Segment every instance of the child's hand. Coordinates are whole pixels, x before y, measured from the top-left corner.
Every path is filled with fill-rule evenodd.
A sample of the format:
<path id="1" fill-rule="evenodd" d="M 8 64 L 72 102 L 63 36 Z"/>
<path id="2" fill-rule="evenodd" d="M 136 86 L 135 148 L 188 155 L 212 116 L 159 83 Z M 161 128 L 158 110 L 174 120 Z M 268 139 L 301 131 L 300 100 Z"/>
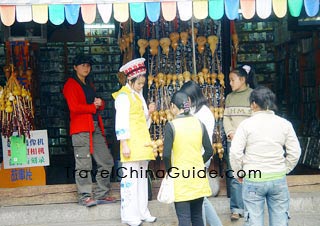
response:
<path id="1" fill-rule="evenodd" d="M 233 140 L 234 134 L 233 132 L 229 133 L 228 136 L 229 140 Z"/>
<path id="2" fill-rule="evenodd" d="M 122 149 L 123 150 L 121 150 L 124 157 L 126 158 L 130 158 L 131 152 L 128 146 L 126 141 L 121 141 Z"/>

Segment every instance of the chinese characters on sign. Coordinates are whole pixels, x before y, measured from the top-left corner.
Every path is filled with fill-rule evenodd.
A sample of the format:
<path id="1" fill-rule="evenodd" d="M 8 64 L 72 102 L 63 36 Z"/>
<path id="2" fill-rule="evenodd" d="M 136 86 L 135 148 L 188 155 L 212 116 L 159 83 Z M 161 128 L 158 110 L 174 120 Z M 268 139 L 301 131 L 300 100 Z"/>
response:
<path id="1" fill-rule="evenodd" d="M 23 138 L 15 137 L 15 139 L 10 138 L 10 140 L 7 139 L 3 137 L 2 138 L 3 153 L 4 169 L 15 168 L 19 168 L 39 166 L 45 166 L 49 165 L 49 154 L 48 143 L 47 130 L 36 130 L 34 131 L 30 131 L 30 138 L 26 138 L 24 142 L 25 142 L 25 146 L 21 145 L 21 142 Z M 23 172 L 26 179 L 28 176 L 27 172 Z M 20 173 L 16 173 L 18 174 L 17 178 L 19 178 Z"/>
<path id="2" fill-rule="evenodd" d="M 11 169 L 11 182 L 14 182 L 22 180 L 32 180 L 32 173 L 30 169 L 31 168 L 20 168 L 22 169 L 18 168 L 20 169 Z"/>

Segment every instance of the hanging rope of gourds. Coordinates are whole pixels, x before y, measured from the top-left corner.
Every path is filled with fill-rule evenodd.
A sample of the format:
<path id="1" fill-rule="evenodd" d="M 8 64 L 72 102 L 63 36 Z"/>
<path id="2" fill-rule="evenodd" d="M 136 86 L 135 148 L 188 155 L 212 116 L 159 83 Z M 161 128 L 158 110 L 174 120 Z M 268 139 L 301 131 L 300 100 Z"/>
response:
<path id="1" fill-rule="evenodd" d="M 206 36 L 202 29 L 202 34 L 200 35 L 197 28 L 181 28 L 179 33 L 174 29 L 165 36 L 163 30 L 159 30 L 165 26 L 152 24 L 150 30 L 150 36 L 148 42 L 147 37 L 143 37 L 137 41 L 139 48 L 140 57 L 147 53 L 150 54 L 149 64 L 148 85 L 148 94 L 147 103 L 155 102 L 157 106 L 157 110 L 151 116 L 152 122 L 150 130 L 152 142 L 148 145 L 153 148 L 155 157 L 162 157 L 163 151 L 164 127 L 167 121 L 171 121 L 174 117 L 169 108 L 170 100 L 173 93 L 179 90 L 184 83 L 192 80 L 198 84 L 202 90 L 204 95 L 208 100 L 210 109 L 216 121 L 216 126 L 213 137 L 213 144 L 214 154 L 218 154 L 219 158 L 222 159 L 224 151 L 221 132 L 224 107 L 224 75 L 221 70 L 220 60 L 217 51 L 219 43 L 219 36 L 216 32 L 219 28 L 211 28 L 211 34 Z M 196 52 L 197 60 L 192 59 L 192 51 Z M 162 38 L 157 39 L 155 34 L 162 33 Z M 196 48 L 192 48 L 193 40 Z M 197 73 L 195 68 L 200 68 Z"/>
<path id="2" fill-rule="evenodd" d="M 17 73 L 14 69 L 13 65 L 4 67 L 5 73 L 11 73 L 4 87 L 0 86 L 0 116 L 2 135 L 6 138 L 10 138 L 14 132 L 17 132 L 19 136 L 23 136 L 30 137 L 30 132 L 33 128 L 33 121 L 34 117 L 33 112 L 32 98 L 30 92 L 21 85 L 17 79 Z"/>

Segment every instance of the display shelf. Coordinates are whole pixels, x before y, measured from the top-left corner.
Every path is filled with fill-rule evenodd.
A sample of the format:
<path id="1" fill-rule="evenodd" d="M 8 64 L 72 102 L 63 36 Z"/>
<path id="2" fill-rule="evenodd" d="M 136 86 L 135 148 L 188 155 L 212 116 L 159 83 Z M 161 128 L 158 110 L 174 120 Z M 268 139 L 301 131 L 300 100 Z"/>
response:
<path id="1" fill-rule="evenodd" d="M 237 66 L 247 64 L 253 67 L 259 84 L 266 85 L 272 89 L 275 89 L 275 82 L 274 82 L 276 71 L 276 65 L 275 52 L 274 39 L 275 41 L 274 28 L 277 22 L 273 21 L 260 21 L 255 19 L 253 20 L 241 20 L 236 23 L 236 28 L 238 36 L 239 42 L 239 50 L 237 56 Z"/>
<path id="2" fill-rule="evenodd" d="M 277 93 L 277 98 L 281 97 L 282 103 L 285 103 L 286 109 L 286 118 L 293 122 L 300 140 L 302 150 L 302 154 L 299 163 L 306 165 L 312 168 L 319 168 L 320 164 L 319 154 L 320 142 L 320 133 L 319 92 L 320 56 L 319 39 L 319 32 L 291 32 L 290 36 L 291 40 L 276 46 L 277 71 L 278 76 L 282 74 L 282 78 L 279 82 L 279 89 Z"/>

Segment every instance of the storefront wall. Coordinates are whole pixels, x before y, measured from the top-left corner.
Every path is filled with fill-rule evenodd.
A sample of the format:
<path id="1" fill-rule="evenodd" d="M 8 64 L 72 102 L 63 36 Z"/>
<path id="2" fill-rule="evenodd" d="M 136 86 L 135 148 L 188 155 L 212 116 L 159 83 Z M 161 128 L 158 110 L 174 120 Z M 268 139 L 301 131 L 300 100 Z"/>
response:
<path id="1" fill-rule="evenodd" d="M 176 1 L 172 2 L 166 1 L 161 2 L 149 1 L 142 2 L 136 1 L 130 1 L 131 3 L 124 1 L 92 1 L 84 1 L 69 1 L 67 5 L 65 1 L 56 1 L 52 6 L 50 1 L 38 1 L 22 1 L 10 2 L 3 1 L 0 5 L 0 17 L 3 24 L 8 27 L 12 26 L 15 23 L 21 23 L 33 21 L 40 24 L 52 24 L 56 26 L 62 25 L 63 23 L 74 24 L 78 21 L 79 17 L 83 20 L 85 24 L 95 24 L 96 18 L 101 18 L 100 24 L 108 24 L 112 21 L 125 23 L 130 18 L 138 24 L 147 18 L 151 24 L 156 24 L 162 16 L 169 23 L 177 20 L 178 16 L 180 22 L 190 24 L 192 19 L 192 24 L 204 19 L 220 21 L 222 26 L 219 36 L 223 40 L 220 44 L 220 53 L 219 57 L 222 63 L 222 70 L 227 76 L 230 66 L 232 57 L 231 52 L 232 41 L 229 34 L 229 20 L 239 19 L 239 7 L 245 19 L 250 19 L 254 16 L 262 20 L 267 20 L 273 14 L 280 18 L 284 17 L 289 14 L 295 17 L 299 16 L 303 9 L 310 16 L 318 14 L 319 8 L 319 1 L 312 1 L 318 3 L 311 6 L 311 1 L 282 1 L 283 5 L 276 5 L 278 1 L 252 1 L 255 5 L 247 5 L 243 3 L 246 1 L 229 1 L 235 4 L 228 5 L 227 2 L 217 0 L 213 1 Z M 72 168 L 73 155 L 70 151 L 70 142 L 66 141 L 66 146 L 67 152 L 60 146 L 52 145 L 55 154 L 52 157 L 52 165 L 49 171 L 47 169 L 47 174 L 51 179 L 47 183 L 73 183 L 73 177 L 56 179 L 56 175 L 62 172 L 69 175 Z M 47 75 L 42 73 L 38 81 L 39 88 L 41 97 L 46 96 L 50 96 L 50 103 L 55 102 L 63 102 L 63 98 L 59 95 L 59 88 L 55 89 L 57 85 L 57 81 L 50 80 L 51 74 L 50 70 Z M 62 51 L 69 52 L 77 48 L 90 48 L 94 46 L 87 43 L 83 45 L 71 44 L 62 44 L 55 45 L 56 51 L 62 55 L 50 54 L 59 59 L 55 59 L 48 58 L 47 61 L 63 61 L 62 57 L 66 57 Z M 68 139 L 65 132 L 68 128 L 66 125 L 59 129 L 54 129 L 50 134 L 49 139 L 65 142 L 63 139 Z M 119 84 L 115 83 L 117 67 L 109 72 L 113 73 L 112 79 L 108 78 L 100 81 L 102 86 L 106 84 L 101 90 L 109 90 L 110 95 L 110 88 L 114 88 Z M 112 114 L 114 113 L 112 110 L 113 106 L 110 98 L 110 105 L 105 117 L 109 130 L 113 127 Z M 41 126 L 49 122 L 55 124 L 55 119 L 59 120 L 56 114 L 49 111 L 49 115 Z M 109 41 L 109 46 L 115 49 L 117 48 L 117 34 L 112 34 L 112 46 Z M 117 151 L 115 139 L 111 133 L 109 133 L 110 141 L 115 153 Z M 52 48 L 54 46 L 39 44 L 40 53 Z M 38 108 L 55 109 L 59 109 L 58 105 L 49 106 L 40 104 Z M 63 75 L 60 82 L 62 82 L 67 73 L 68 69 L 63 69 Z M 64 106 L 62 117 L 67 118 L 65 106 Z M 196 50 L 190 43 L 191 52 Z M 174 14 L 168 14 L 169 10 L 177 12 Z M 120 67 L 121 63 L 119 58 L 116 64 Z M 41 63 L 43 67 L 46 63 L 44 59 Z M 120 55 L 119 51 L 115 51 L 115 54 Z M 114 58 L 111 58 L 110 64 L 112 64 Z M 42 15 L 38 14 L 42 8 Z M 228 78 L 225 78 L 226 82 L 228 85 Z M 56 94 L 51 90 L 57 90 Z M 59 136 L 60 132 L 65 135 Z M 72 54 L 67 58 L 71 59 Z M 61 132 L 60 129 L 66 129 Z M 153 57 L 148 54 L 149 58 Z M 55 76 L 57 80 L 59 76 Z M 315 148 L 319 146 L 314 145 Z M 57 153 L 61 150 L 60 154 Z"/>

